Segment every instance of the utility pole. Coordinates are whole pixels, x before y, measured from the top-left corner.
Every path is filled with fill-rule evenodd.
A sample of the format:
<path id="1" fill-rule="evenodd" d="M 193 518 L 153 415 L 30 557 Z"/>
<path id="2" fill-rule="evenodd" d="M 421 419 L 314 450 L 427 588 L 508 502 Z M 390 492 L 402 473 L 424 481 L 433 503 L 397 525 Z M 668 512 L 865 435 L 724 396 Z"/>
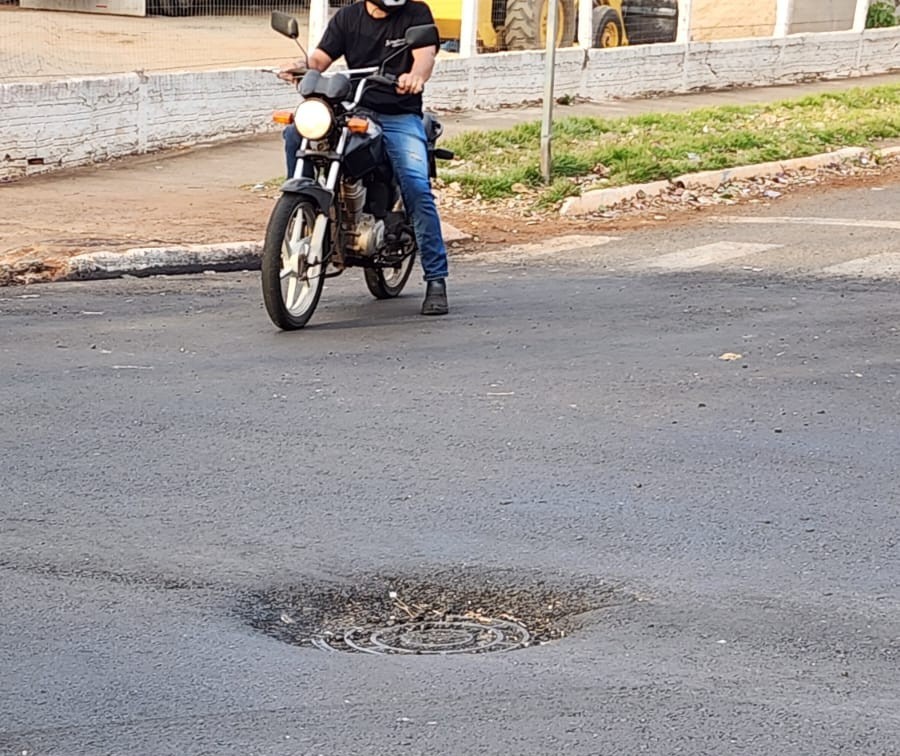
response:
<path id="1" fill-rule="evenodd" d="M 547 22 L 545 62 L 545 84 L 543 102 L 542 123 L 540 147 L 540 160 L 543 179 L 547 185 L 552 181 L 552 115 L 554 100 L 554 86 L 556 43 L 558 24 L 558 7 L 557 0 L 548 0 L 548 17 Z"/>

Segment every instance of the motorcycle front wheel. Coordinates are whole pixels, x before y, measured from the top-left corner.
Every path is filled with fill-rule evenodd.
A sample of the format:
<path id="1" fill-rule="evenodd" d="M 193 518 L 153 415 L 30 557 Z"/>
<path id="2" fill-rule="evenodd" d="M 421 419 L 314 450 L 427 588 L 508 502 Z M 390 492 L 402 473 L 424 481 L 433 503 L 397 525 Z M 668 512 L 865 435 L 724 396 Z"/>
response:
<path id="1" fill-rule="evenodd" d="M 267 229 L 262 258 L 262 292 L 267 313 L 274 324 L 283 330 L 296 330 L 304 327 L 316 309 L 324 284 L 326 242 L 328 218 L 320 214 L 310 201 L 296 195 L 284 194 L 278 201 L 271 215 Z"/>
<path id="2" fill-rule="evenodd" d="M 412 253 L 395 268 L 366 268 L 364 272 L 366 284 L 371 294 L 378 299 L 386 299 L 395 298 L 400 295 L 410 276 L 415 263 L 416 254 Z"/>

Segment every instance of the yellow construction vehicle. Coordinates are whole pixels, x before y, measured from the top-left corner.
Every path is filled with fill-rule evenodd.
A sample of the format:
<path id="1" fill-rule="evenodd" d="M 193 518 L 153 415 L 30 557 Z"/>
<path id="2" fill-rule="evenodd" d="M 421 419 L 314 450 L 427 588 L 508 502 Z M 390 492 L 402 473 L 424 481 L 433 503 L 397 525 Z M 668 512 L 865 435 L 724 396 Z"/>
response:
<path id="1" fill-rule="evenodd" d="M 546 43 L 547 18 L 550 0 L 480 0 L 478 6 L 477 33 L 479 48 L 483 50 L 522 50 L 543 48 Z M 590 46 L 601 47 L 615 47 L 628 44 L 622 16 L 622 0 L 595 0 L 593 15 L 594 34 Z M 443 40 L 459 39 L 461 23 L 461 0 L 428 0 Z M 573 46 L 576 36 L 577 14 L 577 0 L 556 0 L 558 11 L 557 47 Z"/>

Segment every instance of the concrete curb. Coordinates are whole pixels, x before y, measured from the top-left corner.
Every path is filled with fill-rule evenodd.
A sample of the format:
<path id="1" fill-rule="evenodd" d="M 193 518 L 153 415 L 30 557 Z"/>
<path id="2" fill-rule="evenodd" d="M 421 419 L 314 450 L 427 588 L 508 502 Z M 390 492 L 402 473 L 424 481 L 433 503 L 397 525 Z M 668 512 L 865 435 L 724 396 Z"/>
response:
<path id="1" fill-rule="evenodd" d="M 215 271 L 259 270 L 263 241 L 242 241 L 216 244 L 175 245 L 163 247 L 134 248 L 121 251 L 103 250 L 70 257 L 61 267 L 48 268 L 38 260 L 27 260 L 0 267 L 0 286 L 32 280 L 68 281 L 110 279 L 127 276 L 144 277 L 156 275 L 186 274 Z M 451 243 L 469 240 L 472 236 L 448 223 L 443 223 L 444 242 Z"/>
<path id="2" fill-rule="evenodd" d="M 656 196 L 671 186 L 717 188 L 730 181 L 780 175 L 786 171 L 807 168 L 816 168 L 856 159 L 866 155 L 889 159 L 900 156 L 900 147 L 892 147 L 876 150 L 857 147 L 849 147 L 832 152 L 785 160 L 682 175 L 670 180 L 588 191 L 578 197 L 572 197 L 565 200 L 559 212 L 564 216 L 575 216 L 589 214 L 624 201 L 646 196 Z"/>
<path id="3" fill-rule="evenodd" d="M 234 242 L 221 244 L 193 245 L 131 249 L 121 252 L 103 251 L 78 255 L 69 259 L 65 271 L 55 280 L 89 280 L 121 277 L 126 275 L 141 276 L 194 273 L 209 270 L 226 271 L 256 269 L 260 268 L 260 258 L 263 242 Z"/>

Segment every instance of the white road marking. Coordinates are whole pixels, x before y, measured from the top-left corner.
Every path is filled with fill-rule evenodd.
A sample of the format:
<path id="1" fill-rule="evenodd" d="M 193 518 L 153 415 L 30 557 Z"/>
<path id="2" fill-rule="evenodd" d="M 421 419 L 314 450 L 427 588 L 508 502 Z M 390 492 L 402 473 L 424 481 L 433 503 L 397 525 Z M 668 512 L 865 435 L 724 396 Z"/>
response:
<path id="1" fill-rule="evenodd" d="M 730 242 L 722 241 L 634 262 L 628 267 L 659 270 L 687 270 L 721 263 L 778 248 L 783 245 L 754 243 Z"/>
<path id="2" fill-rule="evenodd" d="M 792 225 L 835 226 L 895 230 L 900 230 L 900 221 L 855 219 L 808 217 L 758 217 L 722 216 L 717 219 L 725 223 L 744 224 L 773 225 Z"/>
<path id="3" fill-rule="evenodd" d="M 527 243 L 516 245 L 509 250 L 521 254 L 536 254 L 551 252 L 564 252 L 581 249 L 587 249 L 608 244 L 619 240 L 620 237 L 597 235 L 567 235 L 540 242 Z"/>
<path id="4" fill-rule="evenodd" d="M 505 248 L 493 249 L 487 252 L 479 251 L 459 254 L 457 258 L 475 262 L 495 263 L 500 262 L 512 262 L 536 257 L 544 258 L 544 262 L 553 262 L 554 257 L 564 258 L 574 252 L 582 250 L 585 254 L 578 257 L 592 258 L 592 249 L 618 241 L 620 237 L 597 235 L 568 235 L 537 242 L 531 242 L 511 245 Z"/>
<path id="5" fill-rule="evenodd" d="M 825 267 L 822 272 L 829 275 L 844 276 L 889 277 L 900 277 L 900 253 L 882 253 L 866 257 L 854 259 L 841 263 Z"/>

